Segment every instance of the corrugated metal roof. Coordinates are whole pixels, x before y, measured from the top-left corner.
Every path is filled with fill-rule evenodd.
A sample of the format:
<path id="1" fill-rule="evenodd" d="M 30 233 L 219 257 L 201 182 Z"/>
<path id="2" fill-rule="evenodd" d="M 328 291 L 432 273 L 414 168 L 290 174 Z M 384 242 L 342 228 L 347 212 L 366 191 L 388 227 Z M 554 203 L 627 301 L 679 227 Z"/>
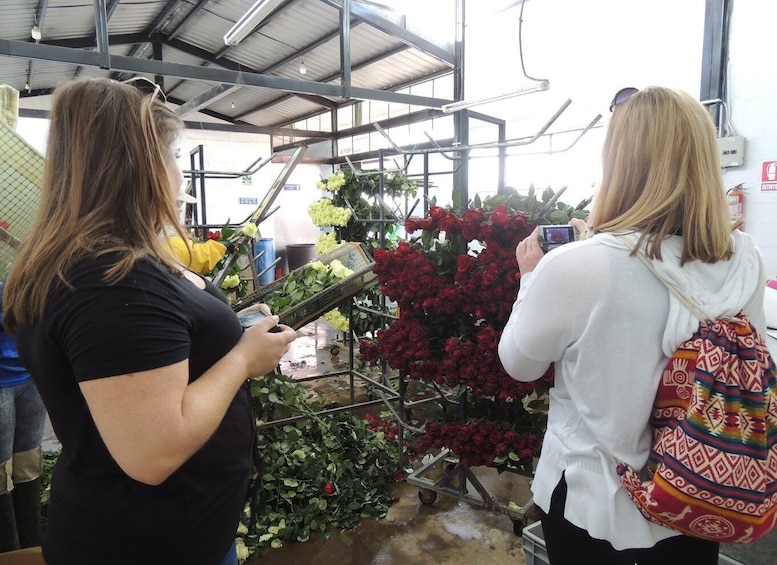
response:
<path id="1" fill-rule="evenodd" d="M 287 0 L 273 15 L 237 46 L 225 47 L 223 36 L 251 5 L 252 0 L 172 0 L 106 0 L 111 57 L 153 58 L 152 40 L 160 42 L 163 64 L 186 65 L 190 77 L 167 76 L 164 87 L 175 102 L 183 104 L 207 92 L 220 83 L 208 79 L 196 69 L 225 69 L 232 73 L 239 71 L 283 78 L 283 85 L 302 85 L 280 89 L 250 85 L 238 88 L 204 106 L 200 111 L 225 119 L 260 126 L 275 126 L 292 123 L 315 112 L 327 109 L 330 104 L 318 93 L 320 89 L 306 87 L 304 80 L 337 86 L 340 81 L 340 11 L 335 0 Z M 450 62 L 427 52 L 423 41 L 415 42 L 391 21 L 383 20 L 352 16 L 350 35 L 351 87 L 378 90 L 386 90 L 418 81 L 451 68 Z M 13 2 L 0 2 L 0 42 L 9 54 L 19 45 L 1 41 L 33 43 L 29 31 L 37 18 L 41 17 L 42 44 L 96 51 L 95 28 L 95 3 L 89 0 L 49 0 L 45 13 L 39 14 L 40 0 L 22 0 Z M 47 94 L 61 81 L 77 76 L 102 76 L 125 77 L 136 73 L 41 58 L 52 56 L 35 51 L 30 60 L 20 56 L 4 57 L 0 67 L 0 81 L 24 92 L 22 97 Z M 326 98 L 337 103 L 344 102 L 337 91 L 331 91 Z M 28 69 L 31 73 L 30 92 L 25 91 Z M 299 71 L 303 60 L 307 71 L 304 76 Z M 295 94 L 309 89 L 309 95 L 303 97 Z M 152 77 L 152 71 L 140 73 Z M 126 68 L 141 69 L 132 64 Z"/>

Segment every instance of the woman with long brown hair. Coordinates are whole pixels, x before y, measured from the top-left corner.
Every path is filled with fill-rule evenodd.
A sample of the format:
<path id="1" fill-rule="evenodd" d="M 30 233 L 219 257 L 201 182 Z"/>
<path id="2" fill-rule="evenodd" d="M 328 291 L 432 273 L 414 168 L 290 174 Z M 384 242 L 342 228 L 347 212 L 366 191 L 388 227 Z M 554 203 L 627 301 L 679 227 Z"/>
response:
<path id="1" fill-rule="evenodd" d="M 290 327 L 271 334 L 278 317 L 271 316 L 245 332 L 219 290 L 202 277 L 186 269 L 168 250 L 166 228 L 171 225 L 183 237 L 176 200 L 179 180 L 173 149 L 183 124 L 158 96 L 130 85 L 105 79 L 82 79 L 66 83 L 56 90 L 52 110 L 42 202 L 33 234 L 20 251 L 5 288 L 4 325 L 17 336 L 20 356 L 38 386 L 62 449 L 54 469 L 43 555 L 48 563 L 165 563 L 236 563 L 233 544 L 252 469 L 254 422 L 247 379 L 272 371 L 296 335 Z"/>
<path id="2" fill-rule="evenodd" d="M 651 444 L 650 415 L 663 370 L 676 348 L 697 330 L 699 322 L 635 254 L 642 253 L 662 279 L 673 281 L 713 316 L 733 315 L 744 309 L 757 330 L 765 332 L 760 254 L 751 238 L 730 225 L 720 171 L 716 132 L 707 110 L 687 93 L 663 87 L 619 90 L 611 107 L 613 113 L 603 145 L 603 181 L 594 199 L 589 228 L 594 236 L 562 246 L 544 256 L 536 236 L 519 243 L 516 254 L 522 276 L 520 291 L 498 347 L 505 370 L 516 379 L 531 381 L 542 376 L 550 363 L 555 363 L 555 382 L 550 394 L 548 424 L 532 489 L 535 503 L 543 511 L 542 525 L 551 564 L 558 565 L 586 562 L 601 564 L 674 564 L 715 565 L 718 559 L 718 543 L 685 536 L 646 520 L 625 492 L 615 468 L 620 461 L 636 469 L 645 468 Z"/>

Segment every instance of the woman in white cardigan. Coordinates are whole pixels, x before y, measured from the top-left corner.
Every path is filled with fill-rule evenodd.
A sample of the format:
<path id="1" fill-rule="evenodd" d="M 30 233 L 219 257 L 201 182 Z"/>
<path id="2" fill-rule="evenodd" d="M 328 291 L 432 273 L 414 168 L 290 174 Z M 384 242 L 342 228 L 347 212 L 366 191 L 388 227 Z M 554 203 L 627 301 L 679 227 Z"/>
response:
<path id="1" fill-rule="evenodd" d="M 662 278 L 674 281 L 712 315 L 735 314 L 755 296 L 748 314 L 759 332 L 766 329 L 763 307 L 764 282 L 760 274 L 760 254 L 750 237 L 730 225 L 720 171 L 716 131 L 705 107 L 684 92 L 652 86 L 644 90 L 622 89 L 612 102 L 613 113 L 603 148 L 603 182 L 595 197 L 588 229 L 582 221 L 575 225 L 584 240 L 564 245 L 544 256 L 536 233 L 519 244 L 515 254 L 522 274 L 520 291 L 498 347 L 505 370 L 516 379 L 530 381 L 542 376 L 550 363 L 555 363 L 555 385 L 551 388 L 548 425 L 532 489 L 535 503 L 543 511 L 542 524 L 551 565 L 565 565 L 584 561 L 599 564 L 717 564 L 719 544 L 681 535 L 646 520 L 625 493 L 616 471 L 616 460 L 641 470 L 646 464 L 651 441 L 649 418 L 662 371 L 676 347 L 696 330 L 698 323 L 632 251 L 635 245 L 645 252 Z"/>

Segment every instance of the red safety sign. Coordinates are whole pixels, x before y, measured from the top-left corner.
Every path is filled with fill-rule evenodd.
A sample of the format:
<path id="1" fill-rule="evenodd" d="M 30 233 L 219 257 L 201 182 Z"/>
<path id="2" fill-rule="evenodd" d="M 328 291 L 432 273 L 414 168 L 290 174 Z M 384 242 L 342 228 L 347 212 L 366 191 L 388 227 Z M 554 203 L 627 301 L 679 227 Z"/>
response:
<path id="1" fill-rule="evenodd" d="M 777 191 L 777 161 L 764 161 L 762 167 L 761 191 Z"/>

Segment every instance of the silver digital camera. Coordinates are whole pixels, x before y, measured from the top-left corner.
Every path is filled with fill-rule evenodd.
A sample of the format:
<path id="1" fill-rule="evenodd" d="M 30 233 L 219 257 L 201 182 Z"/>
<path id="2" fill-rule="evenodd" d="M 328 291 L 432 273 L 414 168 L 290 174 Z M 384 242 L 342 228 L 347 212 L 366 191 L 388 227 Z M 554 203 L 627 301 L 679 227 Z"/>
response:
<path id="1" fill-rule="evenodd" d="M 576 240 L 576 231 L 571 225 L 544 225 L 540 227 L 540 245 L 545 253 L 562 245 L 572 242 Z"/>

